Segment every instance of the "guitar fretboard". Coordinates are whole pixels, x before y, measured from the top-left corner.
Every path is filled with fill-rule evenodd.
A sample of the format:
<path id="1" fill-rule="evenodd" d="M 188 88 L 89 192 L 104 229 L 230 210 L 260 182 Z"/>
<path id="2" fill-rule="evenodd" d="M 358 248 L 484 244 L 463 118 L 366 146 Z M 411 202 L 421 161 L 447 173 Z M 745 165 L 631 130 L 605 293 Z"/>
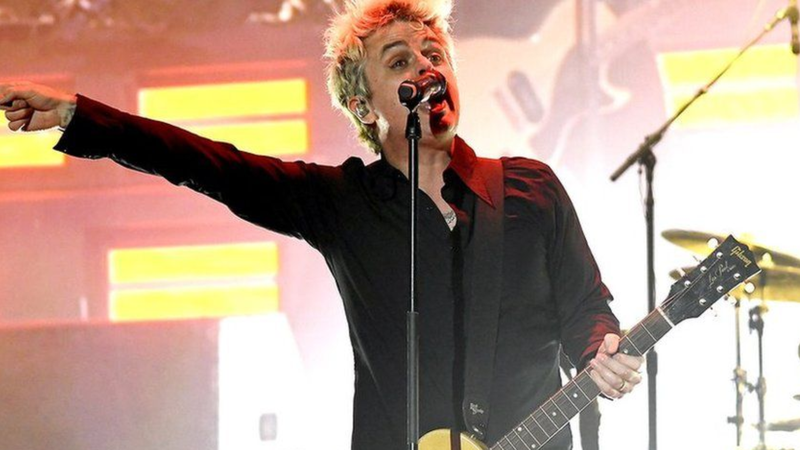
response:
<path id="1" fill-rule="evenodd" d="M 578 375 L 565 385 L 541 406 L 495 444 L 489 450 L 509 450 L 538 449 L 551 439 L 574 417 L 600 395 L 600 390 L 589 375 L 588 369 L 584 369 Z M 673 326 L 666 318 L 660 309 L 656 309 L 632 329 L 626 336 L 621 339 L 619 351 L 632 356 L 642 356 L 654 346 Z"/>

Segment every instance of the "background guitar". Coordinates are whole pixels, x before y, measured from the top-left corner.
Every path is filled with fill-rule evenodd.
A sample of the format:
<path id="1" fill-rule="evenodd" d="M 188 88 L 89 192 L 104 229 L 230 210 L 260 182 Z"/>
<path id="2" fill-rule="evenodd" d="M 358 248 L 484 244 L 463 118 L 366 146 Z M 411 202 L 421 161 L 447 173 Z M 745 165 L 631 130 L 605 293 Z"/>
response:
<path id="1" fill-rule="evenodd" d="M 615 114 L 626 115 L 627 123 L 633 110 L 638 118 L 652 117 L 655 122 L 664 116 L 662 95 L 651 86 L 659 84 L 654 57 L 647 43 L 648 38 L 677 18 L 689 1 L 597 2 L 595 8 L 597 33 L 596 60 L 582 46 L 579 16 L 583 12 L 576 1 L 564 0 L 552 5 L 538 29 L 532 30 L 527 38 L 500 36 L 477 36 L 459 40 L 459 76 L 467 79 L 473 74 L 480 74 L 480 79 L 461 83 L 465 115 L 461 121 L 467 137 L 481 151 L 495 155 L 524 155 L 543 160 L 554 166 L 585 167 L 592 147 L 605 148 L 624 145 L 623 126 L 614 126 Z M 603 122 L 594 134 L 586 125 L 594 108 Z M 640 130 L 631 131 L 632 143 L 639 139 Z"/>

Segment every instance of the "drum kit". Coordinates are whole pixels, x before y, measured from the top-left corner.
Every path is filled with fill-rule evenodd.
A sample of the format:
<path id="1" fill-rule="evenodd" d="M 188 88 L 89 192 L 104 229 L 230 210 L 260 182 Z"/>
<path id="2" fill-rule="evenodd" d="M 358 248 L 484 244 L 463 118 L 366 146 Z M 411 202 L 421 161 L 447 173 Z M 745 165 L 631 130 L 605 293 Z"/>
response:
<path id="1" fill-rule="evenodd" d="M 766 381 L 764 377 L 763 352 L 764 315 L 767 311 L 766 301 L 789 302 L 800 302 L 800 259 L 784 253 L 777 252 L 744 239 L 738 239 L 750 247 L 757 259 L 762 272 L 748 282 L 730 293 L 735 308 L 736 364 L 733 379 L 736 391 L 736 414 L 728 418 L 728 423 L 736 425 L 737 439 L 737 449 L 741 446 L 742 434 L 744 425 L 743 406 L 744 394 L 753 392 L 757 395 L 759 410 L 759 421 L 755 426 L 759 434 L 759 443 L 755 450 L 766 450 L 765 437 L 767 432 L 800 433 L 800 417 L 783 421 L 766 423 L 765 418 L 765 405 Z M 761 301 L 749 310 L 749 327 L 751 332 L 756 332 L 758 340 L 758 378 L 755 384 L 748 382 L 747 375 L 741 364 L 741 348 L 740 309 L 742 299 L 757 299 Z M 661 235 L 668 241 L 698 255 L 704 255 L 724 240 L 724 236 L 695 231 L 681 230 L 666 230 Z M 689 267 L 671 271 L 670 276 L 676 280 L 693 268 Z M 794 399 L 800 401 L 800 395 L 795 395 Z M 797 355 L 800 357 L 800 347 Z"/>

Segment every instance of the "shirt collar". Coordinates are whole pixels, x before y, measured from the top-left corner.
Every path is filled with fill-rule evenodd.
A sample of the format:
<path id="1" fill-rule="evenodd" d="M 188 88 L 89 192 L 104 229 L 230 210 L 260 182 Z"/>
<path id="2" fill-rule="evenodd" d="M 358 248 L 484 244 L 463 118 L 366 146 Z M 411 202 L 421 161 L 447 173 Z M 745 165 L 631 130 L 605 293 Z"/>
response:
<path id="1" fill-rule="evenodd" d="M 451 160 L 447 170 L 452 170 L 471 191 L 489 205 L 494 205 L 490 197 L 485 179 L 478 167 L 478 159 L 473 149 L 460 138 L 456 135 Z"/>
<path id="2" fill-rule="evenodd" d="M 478 159 L 473 149 L 460 137 L 456 136 L 454 143 L 450 162 L 446 171 L 452 171 L 464 184 L 470 190 L 477 196 L 489 205 L 493 205 L 484 176 L 478 168 Z M 400 171 L 390 165 L 385 159 L 381 158 L 369 166 L 370 171 L 373 175 L 372 180 L 373 188 L 380 198 L 387 200 L 393 197 L 396 190 L 396 181 L 405 178 Z"/>

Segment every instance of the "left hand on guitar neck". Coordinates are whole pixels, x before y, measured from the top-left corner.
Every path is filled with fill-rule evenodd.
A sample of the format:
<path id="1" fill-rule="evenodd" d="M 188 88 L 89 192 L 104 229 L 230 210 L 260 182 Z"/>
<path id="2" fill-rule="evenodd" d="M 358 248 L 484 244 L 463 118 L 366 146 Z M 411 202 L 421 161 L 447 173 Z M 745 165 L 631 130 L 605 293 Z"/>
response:
<path id="1" fill-rule="evenodd" d="M 617 353 L 619 346 L 620 337 L 615 334 L 607 334 L 597 352 L 596 356 L 589 363 L 591 377 L 600 389 L 604 395 L 612 399 L 618 399 L 631 392 L 635 386 L 641 382 L 642 376 L 638 371 L 644 361 L 644 357 L 638 357 Z"/>

